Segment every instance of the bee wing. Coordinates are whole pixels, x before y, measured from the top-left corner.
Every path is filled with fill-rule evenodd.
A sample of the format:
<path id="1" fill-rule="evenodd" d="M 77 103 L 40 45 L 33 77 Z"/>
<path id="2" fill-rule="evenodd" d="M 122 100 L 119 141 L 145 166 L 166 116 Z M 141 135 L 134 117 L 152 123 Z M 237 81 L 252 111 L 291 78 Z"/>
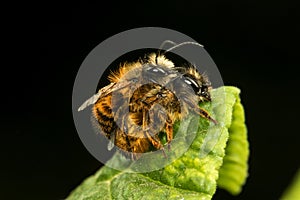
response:
<path id="1" fill-rule="evenodd" d="M 100 97 L 101 95 L 105 95 L 110 93 L 124 88 L 128 86 L 133 82 L 135 81 L 127 80 L 125 81 L 121 81 L 117 83 L 111 83 L 108 85 L 99 90 L 99 92 L 95 94 L 84 102 L 78 109 L 78 111 L 82 111 L 83 110 L 90 105 L 95 104 Z"/>
<path id="2" fill-rule="evenodd" d="M 100 96 L 109 92 L 116 83 L 112 83 L 108 85 L 99 90 L 99 92 L 95 94 L 84 102 L 78 109 L 78 111 L 82 111 L 83 110 L 90 105 L 95 104 L 97 100 L 98 100 Z"/>
<path id="3" fill-rule="evenodd" d="M 101 94 L 98 92 L 98 93 L 94 95 L 84 102 L 78 109 L 78 111 L 82 111 L 83 110 L 90 105 L 95 103 L 97 101 Z"/>

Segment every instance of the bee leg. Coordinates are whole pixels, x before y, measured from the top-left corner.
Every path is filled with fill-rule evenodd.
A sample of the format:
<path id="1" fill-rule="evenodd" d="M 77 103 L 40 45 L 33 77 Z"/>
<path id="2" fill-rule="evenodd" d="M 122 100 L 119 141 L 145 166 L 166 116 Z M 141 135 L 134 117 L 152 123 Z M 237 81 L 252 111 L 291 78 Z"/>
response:
<path id="1" fill-rule="evenodd" d="M 168 148 L 169 152 L 171 150 L 171 146 L 170 142 L 172 141 L 173 137 L 173 122 L 170 118 L 170 117 L 169 115 L 166 121 L 166 134 L 167 138 Z"/>
<path id="2" fill-rule="evenodd" d="M 130 155 L 131 153 L 131 160 L 136 160 L 137 159 L 135 155 L 136 154 L 131 152 Z"/>
<path id="3" fill-rule="evenodd" d="M 163 149 L 163 147 L 158 137 L 156 136 L 152 136 L 147 129 L 146 131 L 145 129 L 144 134 L 156 149 Z"/>
<path id="4" fill-rule="evenodd" d="M 212 118 L 208 112 L 209 111 L 207 111 L 204 109 L 199 107 L 195 109 L 196 113 L 197 113 L 201 116 L 213 122 L 215 125 L 219 123 L 214 119 Z"/>
<path id="5" fill-rule="evenodd" d="M 125 155 L 126 153 L 126 158 L 129 158 L 133 161 L 137 160 L 138 158 L 136 154 L 137 153 L 131 152 L 126 152 Z"/>
<path id="6" fill-rule="evenodd" d="M 149 131 L 146 127 L 147 124 L 146 119 L 147 119 L 146 116 L 146 112 L 144 109 L 143 113 L 143 117 L 142 126 L 143 132 L 145 136 L 151 143 L 156 149 L 162 150 L 164 157 L 167 157 L 164 150 L 163 146 L 159 139 L 157 135 L 151 135 Z"/>
<path id="7" fill-rule="evenodd" d="M 202 117 L 207 119 L 213 122 L 214 124 L 218 124 L 218 122 L 210 116 L 210 114 L 204 109 L 200 107 L 198 107 L 200 106 L 196 104 L 191 102 L 188 98 L 184 97 L 186 98 L 183 98 L 185 102 L 186 103 L 198 114 Z"/>
<path id="8" fill-rule="evenodd" d="M 167 158 L 167 156 L 164 149 L 162 144 L 157 136 L 153 136 L 148 132 L 150 131 L 146 130 L 144 132 L 145 136 L 151 143 L 156 149 L 161 150 L 162 150 L 162 152 L 165 158 Z"/>

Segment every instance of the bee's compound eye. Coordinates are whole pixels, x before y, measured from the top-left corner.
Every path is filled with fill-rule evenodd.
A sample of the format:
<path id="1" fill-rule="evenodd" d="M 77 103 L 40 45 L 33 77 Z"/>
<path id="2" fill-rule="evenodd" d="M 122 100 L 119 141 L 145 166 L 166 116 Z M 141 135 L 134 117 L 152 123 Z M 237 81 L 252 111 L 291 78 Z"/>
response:
<path id="1" fill-rule="evenodd" d="M 199 88 L 200 88 L 196 81 L 195 81 L 191 78 L 187 76 L 182 76 L 184 77 L 183 81 L 184 79 L 184 82 L 192 87 L 195 93 L 199 93 L 200 92 Z"/>
<path id="2" fill-rule="evenodd" d="M 159 67 L 155 66 L 152 66 L 148 68 L 147 71 L 154 73 L 154 74 L 163 75 L 167 74 L 165 70 Z"/>
<path id="3" fill-rule="evenodd" d="M 184 80 L 185 82 L 186 83 L 189 85 L 192 85 L 193 84 L 190 80 L 186 79 Z"/>

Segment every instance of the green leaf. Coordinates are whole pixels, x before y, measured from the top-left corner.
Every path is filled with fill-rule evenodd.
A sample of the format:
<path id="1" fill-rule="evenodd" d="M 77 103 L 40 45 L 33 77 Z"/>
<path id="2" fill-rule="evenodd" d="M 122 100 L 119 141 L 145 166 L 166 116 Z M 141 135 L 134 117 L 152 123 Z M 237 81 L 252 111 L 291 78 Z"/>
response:
<path id="1" fill-rule="evenodd" d="M 293 200 L 300 199 L 300 189 L 299 191 L 300 185 L 300 171 L 299 169 L 291 184 L 286 190 L 283 194 L 281 198 L 281 200 Z"/>
<path id="2" fill-rule="evenodd" d="M 201 107 L 209 111 L 218 122 L 218 125 L 213 125 L 203 118 L 199 119 L 195 116 L 190 116 L 180 124 L 174 145 L 172 140 L 172 149 L 168 156 L 171 159 L 176 157 L 172 162 L 163 168 L 154 171 L 142 173 L 134 173 L 136 165 L 131 165 L 121 171 L 110 168 L 106 166 L 101 168 L 96 174 L 88 178 L 69 195 L 68 200 L 121 199 L 211 199 L 215 192 L 218 185 L 233 194 L 238 194 L 247 177 L 247 172 L 248 168 L 247 164 L 249 154 L 243 108 L 240 102 L 239 96 L 240 90 L 234 87 L 222 87 L 212 91 L 213 103 L 207 103 L 201 104 Z M 125 159 L 117 153 L 109 162 L 115 166 L 123 165 Z M 158 161 L 163 159 L 156 154 L 153 158 L 144 161 L 150 166 L 155 166 Z M 184 148 L 184 143 L 188 142 L 191 139 L 191 144 L 184 154 L 178 158 L 174 155 L 179 155 L 180 147 Z M 192 137 L 191 128 L 201 124 L 194 137 Z"/>
<path id="3" fill-rule="evenodd" d="M 218 187 L 225 189 L 232 194 L 235 195 L 239 194 L 241 192 L 242 186 L 245 182 L 248 175 L 248 166 L 247 162 L 249 155 L 249 146 L 247 138 L 247 130 L 245 124 L 244 110 L 242 105 L 238 96 L 239 92 L 236 88 L 230 87 L 226 87 L 226 95 L 233 95 L 236 97 L 231 99 L 236 99 L 233 105 L 231 123 L 227 125 L 230 137 L 229 137 L 225 151 L 225 156 L 223 160 L 223 164 L 219 171 Z"/>

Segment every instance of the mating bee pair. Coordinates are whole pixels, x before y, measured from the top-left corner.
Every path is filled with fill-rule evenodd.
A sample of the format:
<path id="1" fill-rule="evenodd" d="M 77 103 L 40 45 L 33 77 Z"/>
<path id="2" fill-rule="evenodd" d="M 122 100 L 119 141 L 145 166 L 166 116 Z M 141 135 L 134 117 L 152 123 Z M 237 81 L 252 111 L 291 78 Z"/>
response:
<path id="1" fill-rule="evenodd" d="M 116 146 L 127 155 L 133 159 L 139 158 L 141 154 L 147 152 L 153 147 L 164 152 L 164 148 L 159 136 L 159 132 L 165 132 L 168 146 L 169 147 L 173 137 L 173 126 L 176 121 L 184 119 L 189 112 L 193 112 L 215 123 L 217 122 L 210 117 L 209 113 L 203 109 L 199 107 L 199 102 L 207 101 L 211 101 L 210 92 L 211 88 L 211 84 L 207 77 L 199 73 L 194 65 L 182 66 L 177 66 L 163 55 L 159 53 L 151 53 L 145 59 L 130 63 L 125 63 L 119 67 L 116 71 L 110 73 L 108 77 L 110 84 L 102 88 L 93 96 L 84 103 L 78 110 L 82 110 L 93 103 L 92 111 L 92 115 L 102 134 L 110 140 L 108 148 L 111 149 Z"/>

